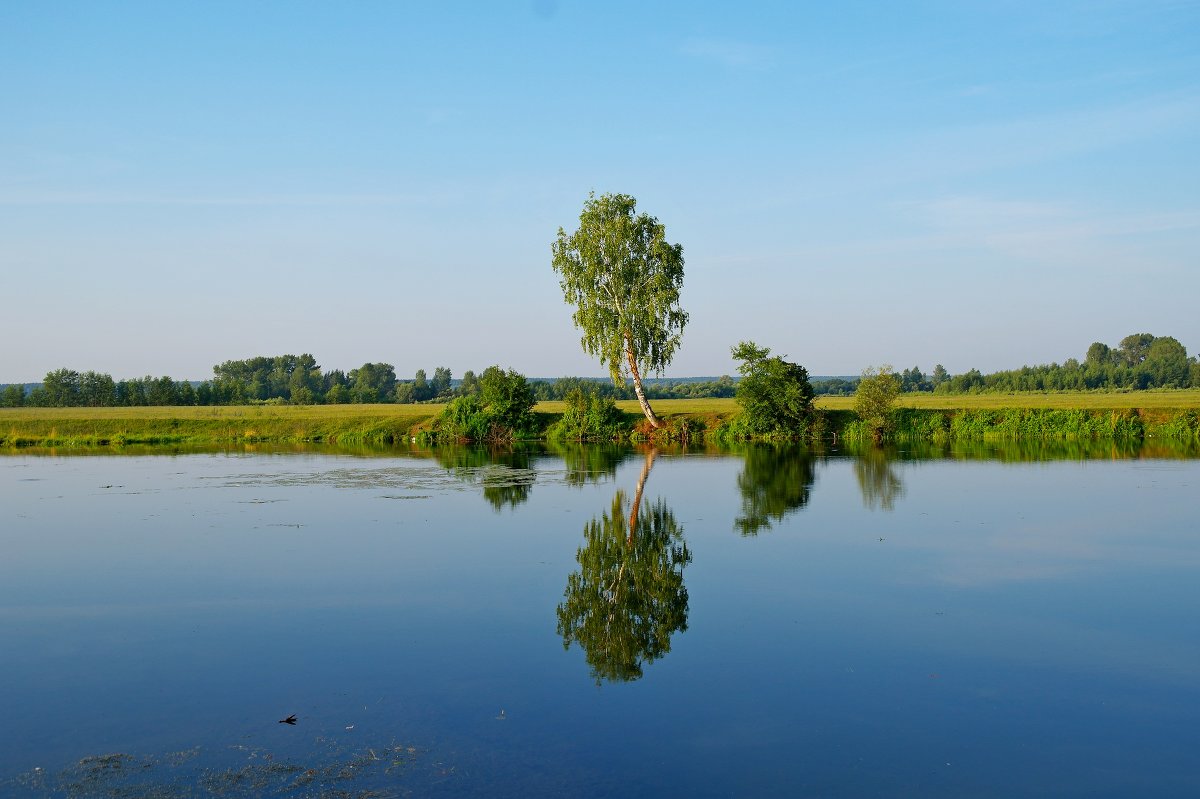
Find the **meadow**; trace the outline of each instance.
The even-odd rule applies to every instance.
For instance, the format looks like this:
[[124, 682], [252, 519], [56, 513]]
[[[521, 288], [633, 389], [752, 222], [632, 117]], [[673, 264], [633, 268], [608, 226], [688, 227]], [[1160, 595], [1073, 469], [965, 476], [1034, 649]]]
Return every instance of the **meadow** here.
[[[427, 425], [445, 408], [437, 404], [299, 405], [124, 407], [112, 408], [32, 408], [0, 409], [0, 446], [100, 446], [134, 444], [188, 444], [261, 441], [292, 442], [387, 443], [404, 440]], [[1158, 423], [1200, 409], [1200, 390], [1169, 391], [986, 394], [970, 395], [905, 394], [898, 401], [899, 408], [970, 415], [992, 411], [1077, 411], [1089, 414], [1136, 411], [1149, 423]], [[735, 399], [654, 400], [653, 407], [669, 424], [692, 423], [692, 427], [711, 429], [736, 415], [739, 409]], [[853, 397], [820, 397], [815, 406], [830, 413], [836, 430], [852, 419]], [[534, 408], [537, 413], [554, 416], [564, 412], [565, 402], [541, 402]], [[631, 429], [641, 417], [636, 401], [623, 401], [616, 404], [629, 417]], [[984, 415], [982, 425], [992, 424]]]

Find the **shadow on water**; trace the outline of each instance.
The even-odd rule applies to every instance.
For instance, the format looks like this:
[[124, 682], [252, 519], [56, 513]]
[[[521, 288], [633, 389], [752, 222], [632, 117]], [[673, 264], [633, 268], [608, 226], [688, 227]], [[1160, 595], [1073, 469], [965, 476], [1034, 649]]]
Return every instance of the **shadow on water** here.
[[616, 491], [610, 510], [588, 522], [584, 529], [584, 545], [577, 550], [576, 558], [580, 568], [568, 577], [563, 602], [557, 607], [557, 631], [562, 637], [565, 650], [575, 643], [581, 647], [596, 683], [632, 681], [643, 677], [643, 667], [669, 653], [673, 633], [687, 629], [688, 595], [682, 572], [693, 558], [683, 538], [683, 529], [662, 498], [643, 509], [643, 490], [657, 453], [653, 450], [647, 452], [632, 504], [623, 490]]

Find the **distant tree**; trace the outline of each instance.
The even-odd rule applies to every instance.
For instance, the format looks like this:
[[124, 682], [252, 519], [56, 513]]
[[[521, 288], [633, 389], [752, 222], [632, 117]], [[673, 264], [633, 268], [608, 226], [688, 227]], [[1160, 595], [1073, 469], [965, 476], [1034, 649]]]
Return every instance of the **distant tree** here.
[[79, 405], [80, 379], [79, 373], [74, 370], [63, 368], [46, 373], [43, 379], [42, 388], [44, 397], [43, 402], [47, 407], [71, 407]]
[[938, 386], [950, 379], [950, 375], [941, 363], [935, 365], [931, 378], [931, 382], [934, 389]]
[[881, 441], [894, 428], [894, 404], [900, 392], [900, 380], [893, 372], [890, 365], [884, 365], [877, 368], [869, 367], [863, 371], [855, 395], [854, 410], [865, 424], [876, 442]]
[[391, 364], [381, 363], [366, 363], [357, 369], [351, 371], [348, 377], [351, 383], [351, 391], [352, 401], [356, 403], [382, 403], [393, 399], [396, 382], [394, 368]]
[[451, 370], [445, 367], [437, 367], [434, 372], [434, 375], [429, 384], [430, 392], [433, 397], [440, 397], [449, 393], [451, 388], [452, 378]]
[[153, 406], [173, 406], [178, 404], [178, 399], [175, 381], [167, 375], [156, 379], [148, 376], [145, 379], [148, 388], [147, 397], [148, 403]]
[[1147, 349], [1144, 365], [1151, 371], [1154, 386], [1181, 388], [1188, 385], [1190, 378], [1190, 365], [1186, 350], [1176, 338], [1168, 337], [1156, 337], [1150, 344]]
[[574, 324], [583, 331], [581, 342], [585, 351], [605, 362], [615, 385], [623, 385], [627, 373], [632, 377], [635, 394], [648, 421], [656, 428], [662, 424], [646, 398], [641, 373], [662, 370], [672, 359], [689, 316], [679, 306], [684, 262], [682, 246], [665, 241], [665, 228], [658, 220], [644, 213], [635, 216], [636, 200], [629, 195], [607, 194], [597, 197], [592, 193], [583, 208], [578, 230], [569, 235], [560, 227], [552, 249], [552, 263], [567, 303], [575, 307]]
[[413, 402], [422, 402], [431, 399], [434, 395], [428, 382], [426, 373], [424, 369], [418, 369], [415, 374], [412, 384], [411, 396]]
[[1135, 333], [1127, 336], [1121, 340], [1119, 354], [1122, 361], [1128, 366], [1135, 366], [1143, 362], [1147, 357], [1150, 346], [1155, 339], [1154, 335], [1147, 333]]
[[191, 382], [187, 381], [181, 381], [176, 384], [176, 401], [179, 406], [193, 406], [197, 404], [197, 392]]
[[25, 403], [25, 389], [23, 385], [19, 384], [11, 384], [6, 386], [0, 394], [0, 407], [6, 407], [11, 408], [22, 407]]
[[932, 390], [932, 385], [921, 371], [917, 365], [909, 369], [905, 369], [901, 375], [901, 390], [905, 392], [912, 392]]
[[755, 434], [779, 433], [794, 434], [804, 429], [812, 417], [812, 402], [814, 394], [806, 369], [779, 356], [771, 357], [769, 348], [759, 347], [753, 342], [744, 341], [732, 349], [732, 357], [740, 363], [738, 370], [742, 377], [736, 388], [736, 397], [748, 429]]
[[459, 387], [458, 392], [461, 396], [469, 396], [478, 393], [479, 389], [479, 385], [478, 378], [472, 370], [466, 370], [463, 374]]
[[80, 375], [79, 396], [79, 401], [81, 405], [89, 407], [108, 407], [116, 404], [117, 398], [116, 385], [111, 375], [88, 371]]
[[1108, 345], [1101, 342], [1093, 342], [1088, 349], [1085, 358], [1085, 364], [1091, 367], [1100, 367], [1110, 365], [1113, 361], [1113, 354], [1111, 349]]

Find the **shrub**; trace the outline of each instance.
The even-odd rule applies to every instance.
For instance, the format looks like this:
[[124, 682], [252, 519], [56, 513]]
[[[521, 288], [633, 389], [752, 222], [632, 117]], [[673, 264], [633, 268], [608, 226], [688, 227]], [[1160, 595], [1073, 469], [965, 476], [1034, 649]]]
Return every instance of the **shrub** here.
[[546, 433], [549, 438], [558, 440], [587, 441], [614, 440], [621, 436], [625, 422], [624, 415], [616, 406], [611, 398], [601, 396], [596, 389], [575, 388], [569, 392], [565, 398], [567, 407], [562, 416]]

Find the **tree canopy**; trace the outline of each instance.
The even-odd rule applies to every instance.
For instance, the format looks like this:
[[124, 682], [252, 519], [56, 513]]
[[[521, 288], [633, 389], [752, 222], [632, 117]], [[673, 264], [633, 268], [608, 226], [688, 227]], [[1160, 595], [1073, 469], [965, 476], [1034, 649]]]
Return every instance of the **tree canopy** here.
[[770, 357], [770, 348], [758, 347], [754, 342], [744, 341], [732, 349], [733, 358], [741, 362], [737, 370], [743, 376], [736, 386], [736, 399], [741, 406], [747, 431], [754, 434], [781, 432], [793, 434], [804, 429], [811, 418], [814, 393], [805, 368], [778, 356]]
[[586, 352], [601, 359], [616, 384], [622, 384], [628, 373], [645, 416], [655, 428], [662, 424], [647, 401], [642, 385], [642, 372], [662, 371], [677, 350], [688, 316], [679, 305], [684, 263], [682, 246], [666, 242], [664, 225], [647, 213], [636, 214], [636, 199], [624, 194], [605, 194], [599, 197], [592, 193], [581, 211], [579, 229], [568, 235], [561, 227], [552, 248], [552, 267], [559, 276], [565, 301], [576, 308], [572, 321], [582, 331], [581, 344]]
[[893, 407], [900, 391], [901, 380], [892, 370], [891, 365], [884, 365], [878, 368], [869, 367], [863, 371], [855, 396], [854, 405], [855, 411], [876, 441], [881, 441], [894, 425]]

